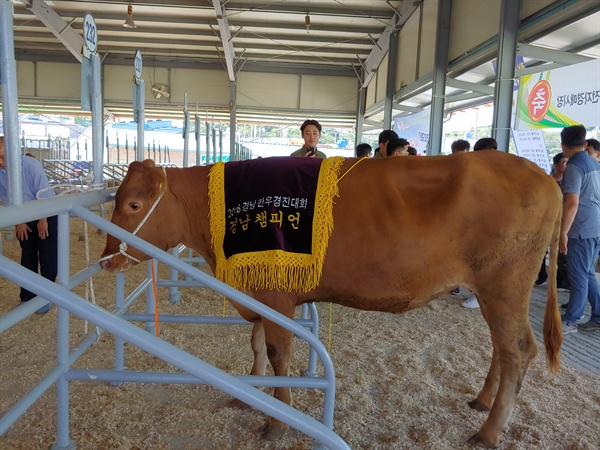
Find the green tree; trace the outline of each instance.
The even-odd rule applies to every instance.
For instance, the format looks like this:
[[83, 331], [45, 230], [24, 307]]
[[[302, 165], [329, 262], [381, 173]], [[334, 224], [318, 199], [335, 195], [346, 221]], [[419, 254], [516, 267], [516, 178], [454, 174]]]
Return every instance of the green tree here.
[[550, 157], [551, 158], [558, 153], [562, 151], [560, 133], [556, 132], [551, 132], [542, 130], [543, 138], [544, 136], [544, 141]]

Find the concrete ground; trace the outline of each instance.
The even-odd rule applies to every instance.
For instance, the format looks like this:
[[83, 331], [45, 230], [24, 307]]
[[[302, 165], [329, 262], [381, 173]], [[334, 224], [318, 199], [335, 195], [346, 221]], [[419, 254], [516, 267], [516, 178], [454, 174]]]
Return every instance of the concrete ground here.
[[[591, 372], [600, 376], [600, 331], [586, 332], [580, 330], [576, 333], [564, 336], [561, 351], [561, 364], [565, 364], [576, 368], [583, 371]], [[540, 351], [543, 351], [543, 341], [542, 334], [543, 318], [546, 300], [547, 285], [533, 287], [530, 305], [530, 318], [535, 336], [540, 346]], [[569, 296], [568, 292], [558, 292], [559, 304], [567, 304]], [[588, 302], [585, 311], [585, 316], [582, 322], [588, 321], [590, 317], [590, 306]], [[561, 314], [565, 310], [561, 308]], [[599, 273], [596, 277], [600, 277]]]

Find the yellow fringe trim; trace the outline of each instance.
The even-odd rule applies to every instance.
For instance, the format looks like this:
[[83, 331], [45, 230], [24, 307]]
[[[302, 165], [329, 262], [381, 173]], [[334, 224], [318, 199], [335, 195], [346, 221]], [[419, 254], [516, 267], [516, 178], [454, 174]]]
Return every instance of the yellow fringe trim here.
[[334, 228], [333, 215], [333, 200], [338, 194], [338, 177], [344, 158], [340, 157], [323, 159], [320, 169], [316, 194], [312, 234], [312, 254], [303, 254], [274, 250], [236, 254], [226, 260], [223, 248], [226, 226], [226, 209], [224, 195], [224, 183], [225, 163], [219, 162], [213, 165], [210, 171], [208, 184], [209, 198], [209, 220], [211, 236], [211, 242], [216, 259], [216, 278], [239, 290], [277, 290], [291, 292], [306, 292], [315, 288], [319, 284], [329, 239]]

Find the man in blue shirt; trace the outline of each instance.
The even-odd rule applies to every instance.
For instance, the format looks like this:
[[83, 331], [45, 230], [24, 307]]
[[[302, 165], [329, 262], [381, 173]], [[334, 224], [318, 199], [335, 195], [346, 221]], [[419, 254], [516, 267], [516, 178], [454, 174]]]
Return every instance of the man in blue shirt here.
[[[21, 265], [36, 273], [39, 267], [42, 276], [54, 282], [57, 275], [57, 216], [43, 218], [30, 222], [16, 225], [16, 234], [22, 250]], [[21, 159], [22, 169], [22, 193], [24, 202], [35, 200], [38, 191], [42, 191], [39, 197], [51, 197], [56, 194], [51, 189], [43, 167], [35, 158], [23, 155]], [[4, 137], [0, 135], [0, 199], [3, 203], [8, 204], [7, 179], [5, 160], [5, 150]], [[21, 302], [26, 302], [34, 298], [35, 294], [21, 287], [20, 296]], [[48, 304], [38, 310], [37, 314], [43, 314], [50, 310], [52, 304]]]
[[579, 325], [579, 329], [586, 331], [600, 330], [600, 288], [595, 275], [595, 266], [600, 250], [600, 164], [588, 156], [584, 149], [586, 130], [582, 125], [565, 127], [561, 133], [561, 142], [563, 153], [569, 158], [563, 177], [562, 188], [564, 199], [559, 248], [560, 252], [566, 255], [568, 276], [571, 287], [569, 301], [563, 318], [562, 329], [563, 334], [575, 333], [578, 329], [577, 322], [584, 314], [585, 303], [586, 299], [590, 302], [592, 315], [589, 321]]

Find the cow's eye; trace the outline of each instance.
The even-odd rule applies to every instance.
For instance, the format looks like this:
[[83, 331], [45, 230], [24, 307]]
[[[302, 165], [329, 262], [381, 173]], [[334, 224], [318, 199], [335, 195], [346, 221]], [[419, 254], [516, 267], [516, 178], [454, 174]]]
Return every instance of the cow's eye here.
[[137, 211], [139, 209], [140, 205], [138, 203], [132, 202], [131, 204], [130, 202], [130, 207], [133, 211]]

